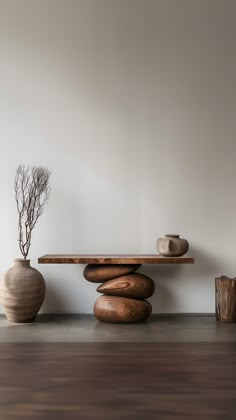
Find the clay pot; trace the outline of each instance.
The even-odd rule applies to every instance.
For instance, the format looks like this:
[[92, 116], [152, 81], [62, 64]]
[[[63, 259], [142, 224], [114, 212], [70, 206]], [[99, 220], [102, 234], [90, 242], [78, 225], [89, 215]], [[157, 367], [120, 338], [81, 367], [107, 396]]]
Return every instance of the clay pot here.
[[44, 300], [45, 294], [45, 282], [43, 277], [39, 271], [30, 266], [30, 260], [16, 259], [14, 262], [14, 266], [6, 272], [1, 283], [0, 290], [0, 301], [4, 308], [8, 320], [16, 323], [31, 322], [35, 319], [40, 308]]
[[167, 234], [164, 238], [161, 238], [157, 240], [157, 245], [156, 243], [157, 250], [161, 255], [171, 257], [175, 257], [184, 255], [188, 250], [189, 248], [188, 240], [180, 238], [180, 235]]

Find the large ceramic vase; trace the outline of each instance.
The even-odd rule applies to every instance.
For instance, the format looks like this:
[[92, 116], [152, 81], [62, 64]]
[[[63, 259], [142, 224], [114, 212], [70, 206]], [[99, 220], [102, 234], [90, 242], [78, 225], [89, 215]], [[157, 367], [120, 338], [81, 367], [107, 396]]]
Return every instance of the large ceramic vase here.
[[14, 262], [14, 266], [6, 272], [1, 283], [0, 290], [0, 301], [4, 308], [6, 316], [9, 321], [17, 323], [30, 322], [34, 321], [41, 306], [44, 300], [45, 294], [45, 282], [43, 277], [39, 271], [30, 266], [30, 260], [16, 259]]
[[171, 257], [175, 257], [184, 255], [188, 251], [189, 247], [188, 241], [186, 239], [180, 238], [180, 235], [168, 234], [163, 238], [159, 238], [157, 241], [157, 245], [156, 243], [157, 250], [162, 256]]

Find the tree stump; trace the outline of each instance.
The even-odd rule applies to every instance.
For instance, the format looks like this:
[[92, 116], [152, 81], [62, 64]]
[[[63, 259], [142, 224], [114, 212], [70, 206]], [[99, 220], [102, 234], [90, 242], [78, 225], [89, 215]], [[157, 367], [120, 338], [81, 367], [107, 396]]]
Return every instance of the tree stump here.
[[229, 278], [225, 276], [220, 277], [222, 278], [215, 278], [215, 297], [216, 317], [217, 321], [226, 322], [236, 323], [236, 278]]

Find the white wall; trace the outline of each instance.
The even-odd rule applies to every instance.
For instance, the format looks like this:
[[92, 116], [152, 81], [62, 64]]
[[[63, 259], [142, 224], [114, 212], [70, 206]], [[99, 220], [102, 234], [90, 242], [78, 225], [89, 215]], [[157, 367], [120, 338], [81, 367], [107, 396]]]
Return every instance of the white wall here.
[[143, 267], [143, 271], [152, 276], [157, 284], [156, 295], [151, 299], [154, 312], [214, 312], [214, 277], [223, 274], [236, 276], [236, 190], [235, 186], [236, 126], [236, 60], [235, 56], [236, 32], [236, 1], [230, 0], [0, 0], [0, 191], [1, 195], [0, 218], [1, 247], [0, 272], [4, 272], [19, 255], [17, 244], [17, 221], [13, 190], [13, 182], [16, 166], [20, 163], [44, 165], [53, 171], [51, 200], [34, 233], [31, 254], [32, 263], [44, 274], [47, 282], [47, 294], [43, 312], [91, 312], [96, 295], [95, 286], [82, 279], [82, 266], [37, 266], [37, 256], [47, 253], [154, 253], [156, 238], [166, 233], [180, 233], [189, 240], [197, 264], [186, 266]]

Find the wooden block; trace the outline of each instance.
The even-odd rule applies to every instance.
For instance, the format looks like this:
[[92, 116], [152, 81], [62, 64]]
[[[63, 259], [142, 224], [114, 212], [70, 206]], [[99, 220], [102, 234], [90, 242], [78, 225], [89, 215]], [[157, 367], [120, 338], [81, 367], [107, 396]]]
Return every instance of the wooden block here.
[[38, 259], [38, 262], [42, 264], [190, 264], [194, 263], [194, 258], [188, 255], [177, 257], [165, 257], [161, 255], [157, 254], [105, 254], [101, 255], [91, 254], [49, 254], [43, 256]]
[[141, 265], [140, 264], [112, 265], [104, 265], [90, 264], [85, 267], [83, 274], [86, 280], [91, 281], [89, 282], [99, 283], [118, 277], [131, 273], [139, 269]]
[[133, 273], [127, 275], [110, 280], [105, 282], [97, 288], [97, 291], [106, 295], [111, 295], [115, 296], [128, 297], [138, 299], [145, 299], [153, 295], [155, 288], [155, 284], [151, 278], [140, 273]]
[[216, 318], [218, 321], [236, 323], [236, 278], [230, 278], [223, 276], [220, 278], [215, 278], [215, 296]]
[[150, 316], [152, 311], [152, 307], [150, 303], [144, 300], [139, 300], [121, 297], [113, 296], [109, 296], [103, 295], [96, 300], [94, 307], [94, 313], [97, 319], [103, 322], [120, 323], [139, 322], [144, 321]]

